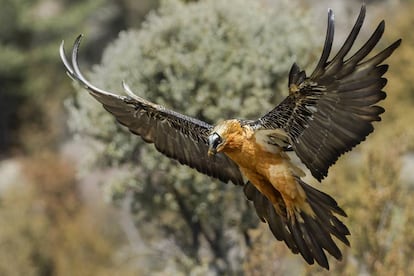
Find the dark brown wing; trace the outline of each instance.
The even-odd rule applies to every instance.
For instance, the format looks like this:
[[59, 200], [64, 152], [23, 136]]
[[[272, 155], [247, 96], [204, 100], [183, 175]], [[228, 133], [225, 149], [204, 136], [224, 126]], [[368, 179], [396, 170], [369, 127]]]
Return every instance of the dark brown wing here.
[[107, 111], [114, 115], [121, 124], [129, 128], [132, 133], [142, 137], [145, 142], [154, 143], [157, 150], [169, 157], [177, 160], [182, 164], [187, 165], [205, 174], [219, 179], [224, 182], [232, 181], [234, 184], [243, 185], [243, 179], [237, 165], [223, 154], [218, 154], [213, 157], [208, 157], [207, 153], [208, 149], [208, 143], [207, 138], [212, 127], [210, 124], [204, 122], [167, 109], [165, 107], [152, 103], [133, 94], [124, 83], [124, 88], [129, 96], [121, 96], [99, 89], [88, 82], [84, 77], [80, 71], [77, 60], [81, 37], [80, 35], [75, 41], [72, 53], [72, 64], [67, 60], [62, 43], [60, 49], [60, 55], [63, 62], [70, 77], [88, 89], [89, 93], [102, 104]]
[[328, 61], [332, 45], [334, 33], [334, 15], [329, 9], [327, 33], [325, 42], [321, 57], [314, 71], [309, 78], [295, 63], [289, 74], [289, 85], [290, 95], [274, 109], [252, 124], [257, 129], [283, 129], [289, 136], [293, 149], [301, 160], [310, 170], [313, 176], [320, 181], [327, 175], [329, 167], [336, 162], [340, 155], [348, 151], [365, 139], [373, 130], [372, 121], [381, 121], [380, 114], [384, 112], [383, 108], [375, 104], [387, 96], [382, 90], [388, 80], [382, 77], [387, 70], [389, 66], [381, 63], [400, 45], [401, 40], [398, 40], [382, 51], [371, 58], [366, 58], [379, 41], [384, 31], [384, 21], [382, 21], [367, 42], [354, 54], [345, 60], [362, 26], [365, 16], [365, 5], [363, 5], [352, 31], [335, 57]]

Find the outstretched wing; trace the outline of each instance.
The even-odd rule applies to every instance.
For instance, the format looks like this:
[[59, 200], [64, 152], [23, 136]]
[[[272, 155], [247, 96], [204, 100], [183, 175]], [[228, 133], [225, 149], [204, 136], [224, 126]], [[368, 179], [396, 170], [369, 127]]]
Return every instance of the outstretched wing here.
[[362, 26], [365, 16], [365, 5], [363, 5], [353, 28], [340, 50], [329, 62], [328, 59], [331, 51], [334, 33], [334, 15], [330, 9], [328, 15], [328, 23], [326, 39], [320, 60], [309, 78], [295, 63], [292, 67], [289, 76], [289, 85], [290, 95], [274, 109], [251, 124], [257, 129], [281, 129], [286, 132], [294, 150], [303, 163], [310, 169], [312, 175], [320, 181], [327, 175], [329, 167], [336, 162], [340, 155], [348, 151], [365, 139], [373, 130], [372, 121], [381, 121], [380, 114], [384, 112], [383, 108], [375, 104], [387, 96], [382, 90], [388, 80], [382, 77], [389, 67], [382, 63], [400, 44], [401, 40], [398, 40], [382, 51], [371, 58], [366, 58], [379, 41], [384, 31], [384, 21], [382, 21], [367, 42], [354, 54], [345, 60]]
[[89, 93], [102, 104], [107, 111], [114, 115], [121, 124], [129, 128], [132, 133], [142, 137], [143, 140], [149, 143], [154, 143], [157, 150], [169, 157], [177, 160], [182, 164], [187, 165], [205, 174], [219, 179], [224, 182], [232, 181], [234, 184], [243, 185], [243, 179], [237, 165], [231, 160], [223, 154], [217, 154], [216, 156], [208, 157], [208, 135], [213, 126], [202, 121], [181, 114], [165, 108], [141, 98], [131, 92], [129, 88], [124, 84], [128, 96], [121, 96], [99, 89], [88, 82], [80, 71], [77, 60], [81, 37], [80, 35], [75, 41], [72, 53], [72, 63], [69, 62], [64, 51], [63, 41], [60, 48], [60, 55], [63, 62], [70, 77], [88, 89]]

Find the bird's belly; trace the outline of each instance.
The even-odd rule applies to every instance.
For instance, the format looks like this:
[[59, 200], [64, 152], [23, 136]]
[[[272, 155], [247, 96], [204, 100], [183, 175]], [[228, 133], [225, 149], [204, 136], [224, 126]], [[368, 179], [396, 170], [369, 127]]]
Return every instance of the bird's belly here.
[[245, 168], [257, 172], [265, 177], [270, 166], [277, 166], [285, 162], [282, 160], [288, 156], [279, 149], [278, 151], [272, 149], [271, 151], [255, 142], [250, 141], [246, 141], [241, 148], [233, 151], [225, 152], [230, 158], [242, 168]]
[[276, 152], [274, 151], [270, 152], [256, 143], [245, 143], [239, 151], [230, 152], [227, 154], [233, 161], [239, 165], [241, 171], [260, 192], [267, 196], [269, 200], [271, 200], [273, 204], [277, 203], [277, 197], [275, 194], [275, 190], [282, 195], [285, 201], [295, 201], [304, 196], [302, 189], [298, 189], [298, 184], [296, 180], [296, 176], [302, 176], [303, 172], [301, 170], [291, 163], [289, 156], [281, 150]]

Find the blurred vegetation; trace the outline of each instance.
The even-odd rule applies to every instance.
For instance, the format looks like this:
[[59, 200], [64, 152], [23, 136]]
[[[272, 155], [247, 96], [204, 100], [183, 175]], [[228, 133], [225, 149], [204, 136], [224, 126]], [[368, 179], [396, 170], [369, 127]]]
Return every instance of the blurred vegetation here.
[[[138, 25], [142, 18], [144, 10], [155, 6], [158, 1], [140, 1], [141, 4], [125, 0], [115, 4], [108, 0], [67, 1], [61, 0], [0, 0], [0, 17], [3, 22], [0, 27], [0, 156], [12, 152], [33, 153], [46, 147], [57, 148], [67, 134], [66, 129], [61, 126], [65, 124], [62, 102], [70, 90], [70, 85], [65, 74], [56, 74], [63, 69], [56, 48], [63, 39], [71, 39], [81, 32], [90, 33], [89, 40], [94, 45], [107, 42], [128, 25]], [[101, 54], [101, 49], [86, 44], [83, 59], [91, 63], [97, 62]], [[124, 12], [129, 10], [136, 11], [134, 24], [130, 14]], [[138, 6], [142, 9], [140, 18]]]
[[[121, 80], [125, 80], [137, 94], [182, 112], [211, 122], [228, 117], [255, 118], [276, 104], [286, 93], [287, 72], [294, 61], [308, 71], [319, 54], [325, 31], [325, 16], [318, 30], [308, 12], [311, 7], [319, 13], [332, 5], [345, 6], [350, 18], [342, 18], [336, 9], [338, 25], [352, 23], [361, 1], [315, 3], [317, 9], [304, 0], [235, 1], [164, 1], [159, 9], [143, 20], [148, 11], [158, 7], [158, 1], [134, 1], [0, 0], [0, 159], [12, 156], [17, 164], [17, 177], [9, 179], [4, 163], [0, 161], [0, 245], [0, 275], [147, 275], [157, 273], [164, 275], [235, 273], [250, 275], [323, 275], [328, 273], [314, 266], [310, 267], [273, 238], [267, 226], [258, 222], [253, 208], [247, 204], [240, 188], [214, 181], [167, 159], [121, 127], [80, 86], [75, 96], [70, 81], [64, 73], [57, 51], [60, 41], [65, 39], [67, 50], [78, 33], [85, 33], [80, 60], [85, 72], [92, 64], [99, 63], [88, 76], [99, 87], [121, 93]], [[387, 27], [383, 47], [402, 36], [403, 44], [389, 61], [387, 98], [382, 104], [387, 110], [373, 135], [355, 150], [344, 157], [331, 170], [328, 179], [318, 186], [335, 197], [348, 214], [347, 224], [351, 231], [351, 248], [344, 248], [345, 256], [341, 263], [331, 259], [332, 275], [410, 275], [414, 273], [411, 257], [414, 251], [413, 179], [409, 165], [414, 158], [413, 97], [414, 51], [413, 18], [410, 13], [414, 7], [413, 1], [368, 1], [368, 21], [364, 28], [371, 29], [381, 18], [386, 18]], [[98, 200], [91, 202], [91, 192], [81, 185], [102, 181], [104, 196], [118, 206], [116, 210]], [[101, 60], [103, 46], [114, 40], [105, 51]], [[81, 163], [71, 157], [82, 156]], [[67, 143], [76, 145], [65, 149]], [[368, 31], [361, 34], [367, 39]]]
[[131, 272], [131, 267], [124, 263], [120, 263], [114, 258], [113, 249], [125, 242], [120, 233], [120, 229], [110, 221], [116, 219], [116, 214], [107, 207], [102, 206], [99, 212], [92, 213], [86, 209], [79, 190], [77, 189], [74, 168], [66, 161], [55, 155], [48, 153], [20, 160], [25, 176], [21, 183], [14, 183], [15, 188], [2, 195], [2, 199], [0, 211], [0, 219], [3, 223], [0, 229], [0, 242], [1, 246], [0, 275], [112, 275], [119, 273], [126, 275]]
[[62, 39], [71, 39], [81, 32], [90, 33], [89, 40], [93, 48], [86, 43], [83, 61], [89, 64], [97, 62], [103, 49], [96, 48], [96, 43], [106, 43], [128, 25], [139, 26], [148, 10], [156, 6], [158, 1], [119, 1], [115, 4], [108, 0], [90, 1], [40, 0], [0, 0], [0, 219], [2, 223], [0, 230], [0, 275], [113, 275], [117, 273], [124, 275], [134, 275], [132, 268], [121, 254], [128, 243], [119, 225], [112, 222], [118, 220], [118, 214], [106, 205], [92, 206], [88, 201], [91, 196], [81, 197], [73, 161], [62, 155], [61, 146], [70, 139], [66, 124], [66, 113], [63, 100], [73, 93], [73, 87], [64, 72], [58, 53], [58, 47]]

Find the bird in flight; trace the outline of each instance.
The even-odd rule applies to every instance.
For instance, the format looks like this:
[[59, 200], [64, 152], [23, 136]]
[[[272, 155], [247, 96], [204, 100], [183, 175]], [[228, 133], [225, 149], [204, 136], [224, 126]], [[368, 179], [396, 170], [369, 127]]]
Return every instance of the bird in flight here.
[[70, 61], [66, 58], [63, 41], [60, 48], [60, 55], [69, 76], [84, 86], [95, 99], [123, 125], [149, 143], [153, 143], [159, 152], [213, 178], [243, 186], [245, 196], [252, 202], [260, 219], [267, 224], [277, 240], [284, 241], [293, 253], [301, 255], [310, 264], [316, 263], [329, 270], [326, 252], [340, 261], [342, 254], [336, 243], [336, 239], [349, 246], [347, 236], [351, 234], [346, 226], [338, 217], [347, 217], [345, 213], [331, 196], [305, 183], [302, 179], [305, 173], [289, 159], [287, 152], [294, 151], [301, 161], [309, 170], [313, 177], [320, 181], [327, 176], [329, 167], [334, 164], [341, 155], [350, 150], [366, 138], [373, 130], [372, 122], [380, 120], [384, 109], [376, 104], [387, 96], [383, 90], [387, 80], [383, 77], [389, 66], [383, 63], [401, 43], [401, 38], [371, 57], [367, 58], [384, 33], [384, 20], [380, 23], [366, 43], [353, 54], [347, 57], [361, 29], [367, 9], [362, 5], [358, 18], [345, 42], [335, 55], [329, 59], [334, 36], [334, 16], [332, 10], [328, 11], [327, 33], [321, 56], [310, 77], [294, 63], [290, 69], [288, 85], [289, 95], [275, 108], [256, 120], [229, 119], [214, 125], [179, 113], [135, 95], [124, 82], [125, 97], [97, 88], [84, 77], [78, 65], [78, 52], [82, 35], [75, 40]]

